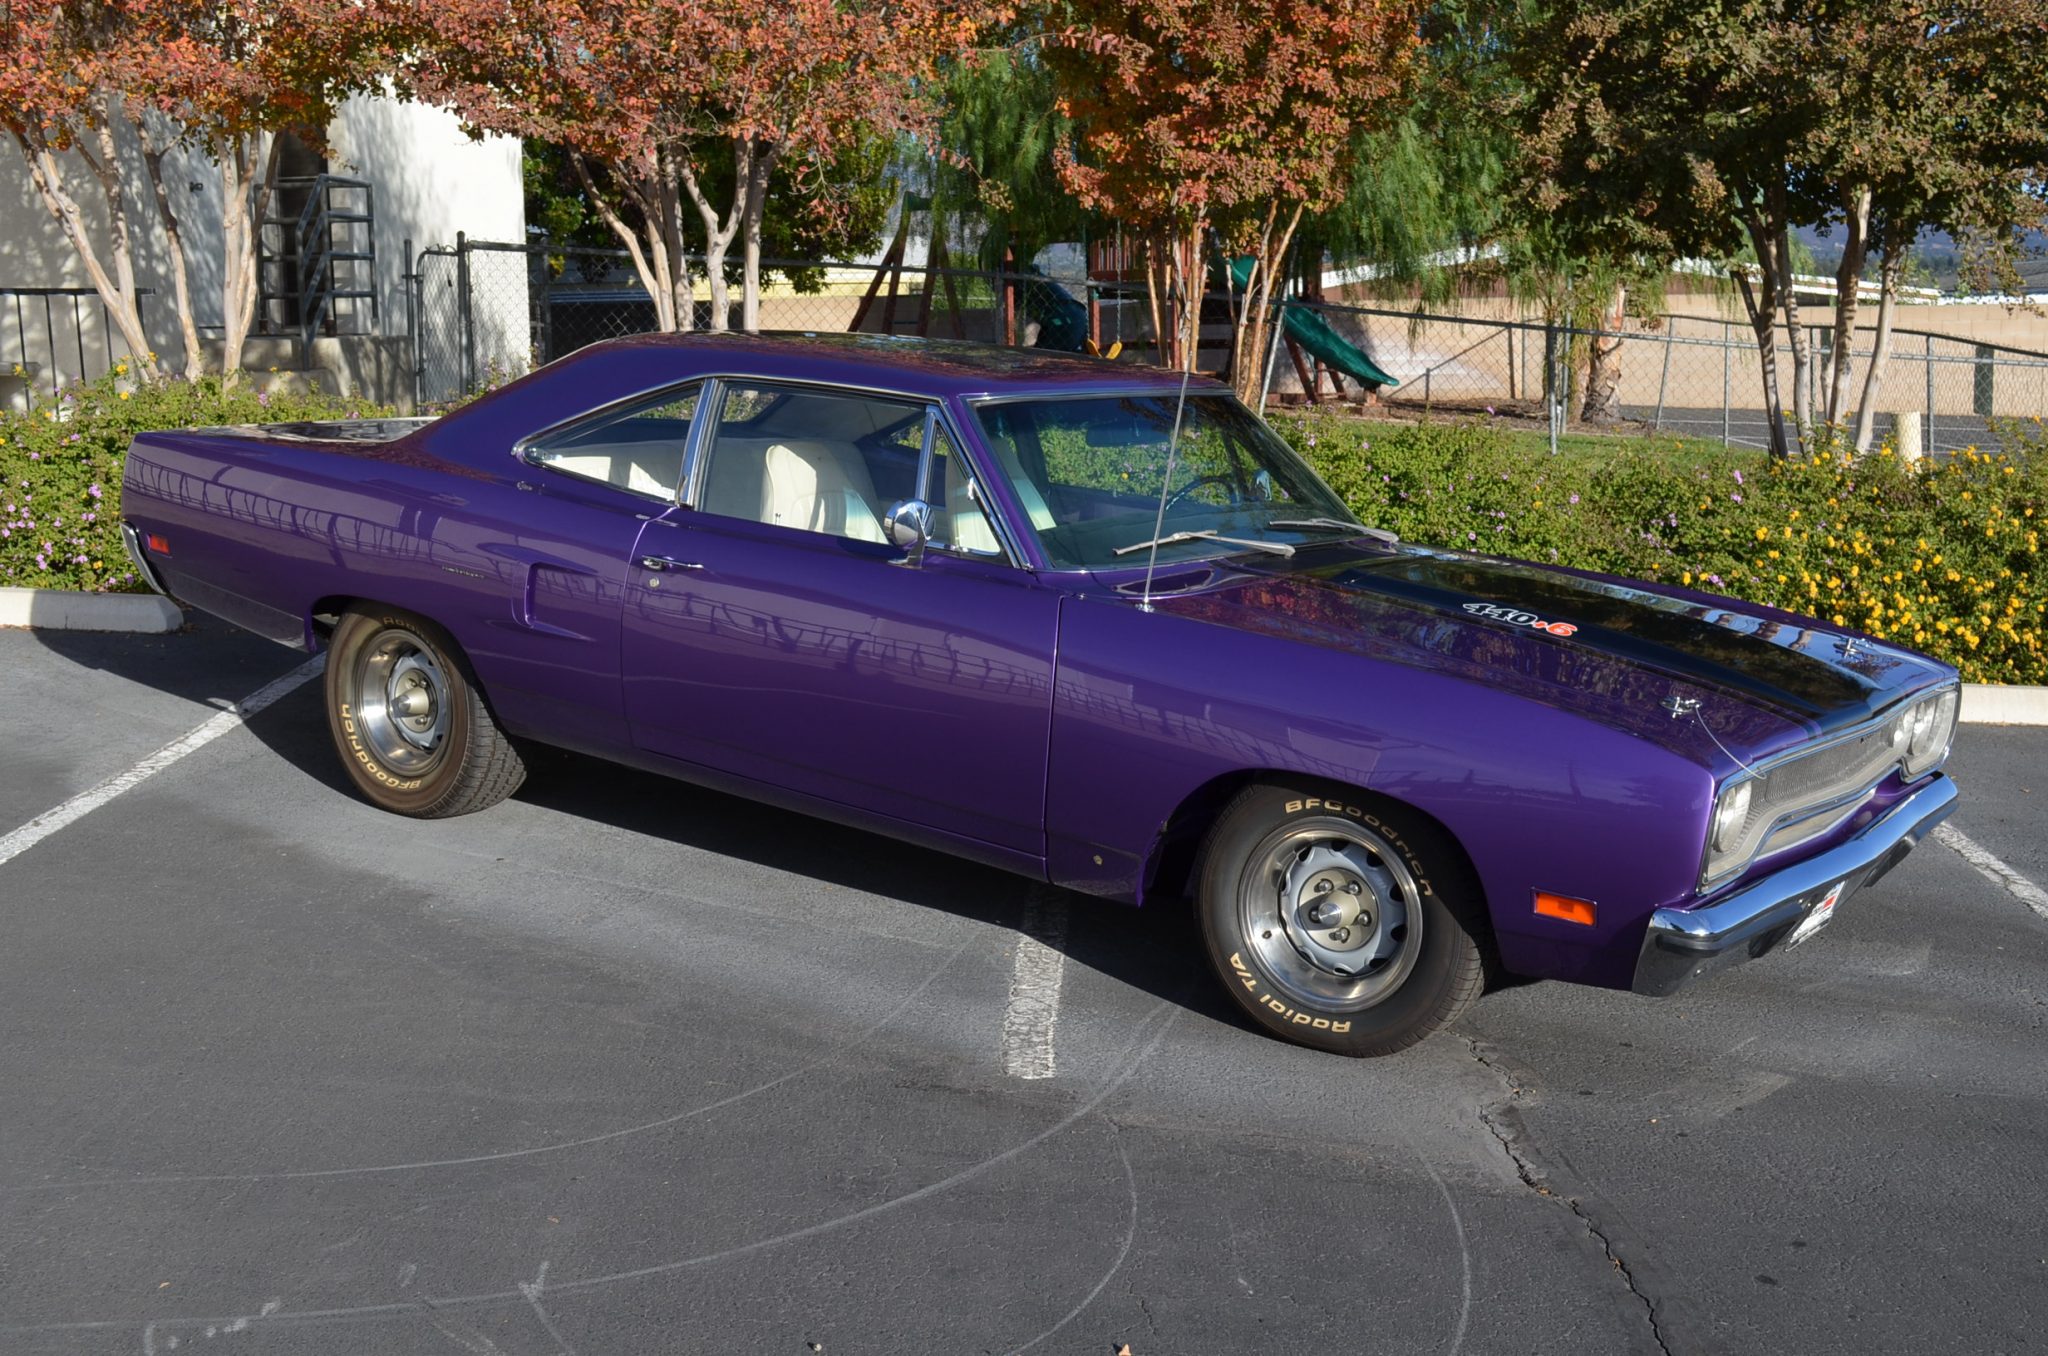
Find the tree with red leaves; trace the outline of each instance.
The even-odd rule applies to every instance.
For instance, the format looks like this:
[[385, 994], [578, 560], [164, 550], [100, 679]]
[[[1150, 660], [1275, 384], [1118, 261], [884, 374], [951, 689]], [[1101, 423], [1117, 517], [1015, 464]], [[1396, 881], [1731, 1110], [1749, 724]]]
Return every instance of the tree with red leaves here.
[[[1046, 59], [1059, 81], [1062, 111], [1076, 124], [1077, 145], [1060, 158], [1061, 177], [1083, 202], [1145, 232], [1151, 243], [1155, 327], [1164, 361], [1193, 366], [1195, 344], [1166, 338], [1169, 327], [1190, 329], [1199, 307], [1204, 239], [1213, 228], [1227, 251], [1253, 258], [1233, 347], [1233, 376], [1240, 393], [1256, 398], [1280, 271], [1302, 216], [1335, 203], [1345, 191], [1355, 130], [1403, 90], [1416, 48], [1414, 0], [1076, 0], [1066, 7], [1070, 27], [1046, 46]], [[1182, 326], [1172, 326], [1158, 299], [1178, 297]]]
[[[76, 249], [140, 375], [151, 379], [162, 373], [140, 321], [134, 255], [150, 228], [150, 209], [164, 232], [187, 376], [197, 376], [206, 366], [190, 292], [191, 261], [213, 242], [192, 237], [164, 183], [164, 158], [175, 144], [199, 150], [216, 164], [222, 185], [223, 364], [225, 381], [234, 382], [257, 305], [258, 235], [275, 175], [276, 134], [287, 129], [318, 142], [342, 97], [368, 84], [375, 69], [359, 9], [345, 0], [17, 0], [0, 11], [0, 119], [23, 153], [38, 195]], [[95, 240], [74, 189], [67, 153], [86, 169], [101, 198], [109, 228], [107, 242]], [[129, 179], [119, 147], [130, 136], [139, 145], [148, 194]]]
[[[756, 0], [446, 0], [434, 5], [395, 5], [408, 85], [419, 96], [450, 107], [475, 132], [501, 132], [546, 140], [568, 148], [593, 205], [630, 254], [665, 330], [690, 327], [694, 290], [686, 258], [687, 216], [694, 211], [702, 234], [713, 329], [726, 329], [731, 311], [724, 263], [736, 243], [742, 254], [741, 328], [758, 328], [762, 222], [771, 175], [779, 166], [815, 211], [830, 212], [835, 198], [822, 170], [874, 135], [928, 136], [936, 119], [928, 95], [942, 59], [968, 46], [1004, 9], [985, 0], [788, 0], [764, 7]], [[731, 157], [731, 193], [714, 197], [706, 185], [712, 157]]]
[[[138, 224], [132, 187], [121, 172], [119, 131], [131, 122], [127, 95], [133, 73], [123, 56], [133, 29], [121, 6], [73, 3], [62, 0], [18, 0], [0, 7], [0, 120], [24, 157], [36, 194], [76, 251], [140, 375], [153, 380], [161, 372], [141, 323], [135, 261]], [[103, 243], [95, 239], [72, 175], [72, 160], [84, 166], [105, 212], [109, 238]]]

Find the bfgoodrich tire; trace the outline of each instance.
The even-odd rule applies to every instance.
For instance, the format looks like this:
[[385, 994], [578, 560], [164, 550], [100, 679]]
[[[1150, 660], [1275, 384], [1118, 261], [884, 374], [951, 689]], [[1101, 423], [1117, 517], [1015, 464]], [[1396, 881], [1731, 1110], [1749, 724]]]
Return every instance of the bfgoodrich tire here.
[[1404, 1049], [1454, 1020], [1482, 991], [1484, 919], [1479, 891], [1460, 852], [1434, 824], [1381, 800], [1334, 788], [1263, 783], [1244, 790], [1222, 811], [1206, 841], [1195, 874], [1198, 910], [1209, 955], [1228, 991], [1261, 1027], [1297, 1043], [1353, 1057], [1383, 1056]]
[[495, 722], [454, 643], [434, 623], [396, 608], [353, 609], [341, 618], [331, 639], [325, 676], [325, 696], [331, 732], [346, 772], [365, 798], [381, 808], [413, 817], [440, 818], [470, 813], [499, 803], [519, 787], [526, 773], [519, 754]]

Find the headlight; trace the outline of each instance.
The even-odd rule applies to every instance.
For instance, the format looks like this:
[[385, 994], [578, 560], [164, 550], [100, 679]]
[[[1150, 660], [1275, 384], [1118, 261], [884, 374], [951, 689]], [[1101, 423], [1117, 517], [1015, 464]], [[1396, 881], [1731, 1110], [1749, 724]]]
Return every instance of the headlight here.
[[1717, 853], [1730, 851], [1739, 845], [1749, 814], [1755, 782], [1744, 780], [1727, 787], [1719, 798], [1713, 819], [1712, 846]]
[[1904, 774], [1909, 781], [1931, 771], [1945, 760], [1953, 737], [1958, 711], [1959, 693], [1951, 687], [1918, 702], [1900, 723], [1906, 734], [1904, 754]]

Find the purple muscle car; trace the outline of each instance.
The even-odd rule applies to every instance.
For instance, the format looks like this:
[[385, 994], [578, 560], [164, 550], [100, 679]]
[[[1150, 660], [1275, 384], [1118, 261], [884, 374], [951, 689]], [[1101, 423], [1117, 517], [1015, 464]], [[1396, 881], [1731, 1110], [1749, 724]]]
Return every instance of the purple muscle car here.
[[126, 531], [141, 574], [173, 597], [294, 647], [329, 652], [324, 701], [340, 757], [361, 794], [390, 811], [431, 818], [485, 809], [520, 785], [522, 740], [573, 748], [950, 851], [1071, 889], [1132, 902], [1191, 899], [1220, 981], [1254, 1019], [1285, 1038], [1355, 1056], [1395, 1051], [1449, 1022], [1478, 993], [1487, 967], [1661, 995], [1714, 968], [1800, 941], [1894, 865], [1955, 806], [1944, 763], [1958, 709], [1955, 672], [1931, 659], [1812, 619], [1685, 591], [1400, 542], [1358, 521], [1278, 437], [1214, 382], [1031, 351], [856, 336], [657, 336], [588, 347], [441, 419], [200, 430], [138, 437], [125, 472]]

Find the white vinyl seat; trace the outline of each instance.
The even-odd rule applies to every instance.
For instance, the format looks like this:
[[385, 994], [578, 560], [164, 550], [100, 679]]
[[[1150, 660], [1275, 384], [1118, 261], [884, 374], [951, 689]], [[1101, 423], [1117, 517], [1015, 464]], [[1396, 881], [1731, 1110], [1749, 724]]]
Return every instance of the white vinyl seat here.
[[984, 513], [970, 491], [973, 482], [962, 478], [949, 478], [945, 506], [949, 539], [947, 544], [955, 549], [977, 554], [1000, 555], [1001, 549]]
[[759, 521], [876, 543], [887, 541], [875, 505], [875, 491], [866, 465], [856, 448], [836, 446], [821, 440], [776, 440], [763, 450]]

